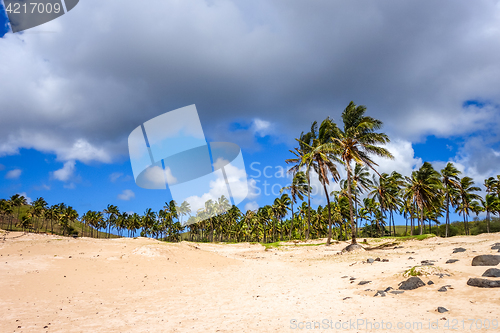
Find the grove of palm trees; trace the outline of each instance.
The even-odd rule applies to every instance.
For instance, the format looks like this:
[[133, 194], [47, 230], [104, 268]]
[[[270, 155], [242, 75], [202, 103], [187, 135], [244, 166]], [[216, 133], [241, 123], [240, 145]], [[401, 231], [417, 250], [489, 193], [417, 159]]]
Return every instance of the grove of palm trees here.
[[[258, 242], [269, 243], [287, 240], [304, 240], [325, 238], [328, 246], [333, 239], [350, 241], [356, 247], [358, 237], [407, 236], [430, 234], [446, 237], [458, 235], [470, 235], [500, 231], [500, 221], [494, 216], [500, 214], [500, 175], [484, 180], [485, 195], [481, 196], [481, 190], [473, 179], [463, 174], [450, 162], [441, 170], [437, 170], [427, 161], [409, 175], [402, 175], [395, 171], [389, 174], [378, 172], [373, 157], [392, 158], [392, 154], [383, 146], [391, 140], [381, 130], [383, 122], [367, 115], [367, 108], [351, 102], [342, 113], [339, 125], [329, 117], [320, 122], [313, 122], [308, 132], [302, 132], [296, 140], [298, 146], [290, 150], [291, 156], [287, 161], [292, 178], [291, 183], [281, 189], [281, 195], [271, 203], [256, 210], [241, 211], [224, 197], [207, 201], [204, 208], [193, 213], [188, 203], [166, 202], [164, 207], [157, 212], [148, 207], [143, 214], [121, 212], [116, 205], [108, 205], [101, 211], [90, 211], [80, 214], [64, 203], [49, 206], [42, 197], [27, 205], [26, 198], [17, 194], [0, 201], [0, 228], [90, 237], [147, 236], [172, 242], [183, 240], [202, 242]], [[312, 177], [317, 177], [327, 204], [311, 207]], [[326, 186], [337, 182], [340, 189], [331, 193]], [[395, 215], [405, 218], [405, 225], [395, 225]], [[456, 212], [463, 220], [451, 222], [449, 215]], [[481, 220], [477, 217], [484, 212], [487, 218]]]

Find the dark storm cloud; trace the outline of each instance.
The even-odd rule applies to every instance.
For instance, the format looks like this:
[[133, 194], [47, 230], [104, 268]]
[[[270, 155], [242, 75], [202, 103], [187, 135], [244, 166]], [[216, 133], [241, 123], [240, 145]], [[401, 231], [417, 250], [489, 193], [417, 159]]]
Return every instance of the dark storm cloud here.
[[[195, 103], [207, 136], [214, 140], [234, 142], [228, 128], [233, 121], [251, 122], [256, 118], [271, 122], [276, 135], [290, 141], [315, 120], [322, 120], [328, 115], [338, 119], [342, 110], [351, 100], [368, 106], [369, 113], [385, 121], [387, 131], [400, 139], [413, 140], [430, 133], [440, 136], [464, 135], [499, 121], [497, 109], [471, 109], [462, 107], [464, 101], [477, 99], [498, 103], [500, 35], [498, 24], [500, 9], [497, 1], [313, 1], [267, 1], [235, 2], [215, 0], [194, 2], [153, 0], [145, 2], [111, 1], [83, 1], [70, 13], [39, 28], [58, 32], [53, 34], [7, 34], [0, 42], [0, 62], [10, 65], [0, 67], [0, 100], [2, 121], [0, 125], [0, 152], [11, 153], [20, 147], [31, 147], [44, 151], [54, 151], [63, 160], [79, 159], [85, 162], [96, 160], [108, 162], [118, 155], [127, 155], [126, 137], [137, 125], [164, 112]], [[239, 133], [235, 138], [244, 147], [252, 136]]]

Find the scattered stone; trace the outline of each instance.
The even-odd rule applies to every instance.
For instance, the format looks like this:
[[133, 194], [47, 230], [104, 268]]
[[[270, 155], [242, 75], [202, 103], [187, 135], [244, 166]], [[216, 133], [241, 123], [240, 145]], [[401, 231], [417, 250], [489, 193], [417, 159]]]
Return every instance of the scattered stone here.
[[351, 244], [349, 245], [341, 251], [344, 252], [349, 252], [357, 250], [364, 250], [364, 249], [361, 245], [357, 244]]
[[450, 259], [446, 261], [446, 264], [450, 264], [460, 261], [457, 259]]
[[477, 278], [471, 278], [467, 281], [467, 285], [472, 286], [483, 288], [500, 288], [500, 281], [496, 280], [483, 279]]
[[373, 281], [361, 281], [357, 284], [360, 285], [364, 285], [369, 283]]
[[500, 262], [500, 255], [481, 255], [474, 257], [472, 261], [472, 266], [495, 266], [499, 264]]
[[415, 258], [411, 257], [408, 257], [408, 260], [416, 259]]
[[432, 260], [423, 260], [422, 262], [421, 260], [421, 265], [426, 266], [435, 265], [430, 261]]
[[449, 312], [448, 311], [446, 308], [442, 307], [438, 307], [437, 310], [439, 313]]
[[402, 294], [405, 292], [401, 290], [392, 290], [394, 291], [390, 291], [390, 293], [395, 294]]
[[350, 280], [352, 281], [357, 279], [355, 277], [351, 277]]
[[389, 262], [389, 260], [387, 259], [382, 259], [382, 262]]
[[350, 297], [347, 297], [343, 298], [343, 300], [346, 300], [352, 298]]
[[383, 291], [387, 292], [393, 289], [392, 287], [388, 287]]
[[394, 249], [403, 248], [405, 247], [403, 246], [395, 246]]
[[411, 290], [416, 289], [420, 287], [425, 286], [425, 284], [419, 277], [413, 276], [415, 277], [410, 277], [410, 278], [404, 281], [399, 284], [399, 290]]
[[378, 290], [376, 294], [375, 293], [374, 297], [379, 296], [384, 297], [386, 296], [386, 292], [385, 292], [382, 290]]
[[340, 278], [347, 278], [349, 276], [343, 276]]
[[427, 284], [428, 285], [432, 285], [435, 283], [431, 280], [429, 280]]
[[370, 258], [368, 260], [367, 258], [367, 263], [373, 263], [374, 261], [374, 259]]
[[500, 250], [500, 243], [496, 243], [492, 245], [491, 249], [493, 250], [497, 249]]
[[377, 258], [373, 261], [377, 261], [380, 262], [382, 260], [379, 258]]
[[365, 289], [365, 291], [374, 291], [370, 289], [369, 289]]
[[464, 252], [467, 250], [464, 248], [458, 247], [460, 248], [456, 248], [452, 250], [454, 251], [451, 253], [459, 253]]
[[481, 275], [484, 277], [500, 277], [500, 269], [495, 268], [491, 268], [487, 270]]
[[448, 289], [444, 286], [442, 287], [439, 289], [438, 288], [438, 292], [446, 292], [447, 290]]

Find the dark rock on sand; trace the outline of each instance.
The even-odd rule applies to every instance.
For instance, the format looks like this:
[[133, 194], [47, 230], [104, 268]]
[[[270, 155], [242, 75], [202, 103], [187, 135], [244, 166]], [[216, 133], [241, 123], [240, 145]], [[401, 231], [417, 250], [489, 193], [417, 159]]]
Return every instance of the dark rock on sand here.
[[446, 292], [447, 290], [448, 289], [444, 286], [442, 287], [439, 289], [438, 288], [438, 292]]
[[367, 263], [373, 263], [374, 261], [374, 259], [370, 258], [368, 260], [367, 258]]
[[364, 285], [369, 283], [372, 281], [361, 281], [357, 284], [360, 285]]
[[442, 307], [438, 307], [437, 310], [439, 313], [449, 312], [448, 311], [446, 308]]
[[453, 252], [451, 253], [457, 253], [464, 252], [467, 250], [464, 248], [460, 248], [462, 247], [453, 249]]
[[467, 285], [472, 286], [483, 288], [500, 288], [500, 280], [493, 280], [477, 278], [471, 278], [467, 281]]
[[491, 249], [493, 250], [497, 249], [500, 250], [500, 243], [496, 243], [492, 245]]
[[385, 292], [382, 290], [378, 290], [376, 294], [375, 293], [374, 297], [379, 296], [384, 297], [386, 296], [386, 292]]
[[449, 264], [454, 263], [460, 261], [457, 259], [450, 259], [446, 261], [446, 264]]
[[392, 287], [388, 287], [383, 291], [387, 292], [393, 289]]
[[411, 290], [416, 289], [420, 287], [425, 286], [425, 283], [418, 277], [413, 276], [415, 277], [410, 277], [410, 278], [404, 281], [399, 284], [399, 290]]
[[495, 268], [491, 268], [487, 270], [481, 275], [484, 277], [500, 277], [500, 269]]
[[500, 255], [481, 255], [474, 257], [472, 261], [472, 266], [495, 266], [499, 264], [500, 262]]
[[432, 260], [423, 260], [422, 262], [421, 260], [421, 265], [426, 266], [426, 265], [431, 266], [429, 265], [434, 265], [432, 262]]
[[431, 280], [429, 280], [427, 284], [428, 285], [432, 285], [435, 283]]
[[357, 244], [351, 244], [349, 245], [341, 251], [344, 252], [348, 252], [357, 250], [361, 250], [364, 249], [361, 245]]
[[357, 279], [355, 277], [351, 277], [350, 280], [352, 281]]
[[405, 292], [401, 290], [393, 290], [395, 291], [390, 291], [390, 293], [395, 294], [401, 294]]
[[380, 262], [382, 260], [379, 258], [377, 258], [373, 261], [377, 261]]

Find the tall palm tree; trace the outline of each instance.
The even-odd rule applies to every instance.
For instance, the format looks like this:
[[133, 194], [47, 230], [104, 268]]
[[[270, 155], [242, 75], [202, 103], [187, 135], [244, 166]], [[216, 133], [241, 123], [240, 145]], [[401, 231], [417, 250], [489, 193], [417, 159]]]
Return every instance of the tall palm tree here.
[[407, 177], [408, 185], [405, 190], [405, 196], [415, 203], [418, 207], [420, 211], [419, 230], [420, 235], [423, 235], [424, 209], [431, 210], [433, 206], [439, 203], [442, 186], [440, 179], [440, 175], [432, 166], [429, 162], [425, 162], [418, 171], [413, 171], [411, 177]]
[[300, 136], [297, 140], [299, 144], [299, 147], [289, 151], [296, 156], [294, 158], [284, 161], [288, 164], [295, 164], [290, 168], [289, 172], [295, 174], [305, 168], [305, 174], [307, 181], [308, 190], [307, 194], [308, 198], [307, 225], [307, 230], [305, 234], [306, 241], [309, 237], [311, 222], [310, 215], [310, 211], [311, 185], [310, 172], [312, 165], [306, 165], [305, 155], [311, 151], [311, 146], [314, 145], [314, 140], [316, 140], [318, 136], [318, 126], [315, 120], [311, 125], [310, 132], [304, 133], [303, 131]]
[[441, 170], [441, 181], [443, 185], [443, 189], [445, 198], [446, 213], [445, 230], [445, 237], [448, 237], [449, 233], [449, 227], [450, 223], [449, 212], [450, 205], [455, 208], [456, 204], [456, 194], [459, 187], [459, 176], [461, 172], [455, 167], [453, 163], [449, 162], [446, 167]]
[[347, 171], [347, 188], [349, 204], [349, 210], [352, 234], [351, 245], [357, 245], [355, 225], [353, 214], [352, 190], [351, 188], [353, 172], [351, 166], [352, 162], [358, 164], [367, 166], [376, 172], [374, 168], [377, 164], [373, 161], [371, 155], [393, 159], [393, 156], [386, 148], [378, 146], [390, 142], [389, 137], [384, 133], [375, 132], [383, 126], [381, 121], [365, 115], [366, 111], [366, 107], [361, 105], [356, 105], [351, 101], [342, 114], [343, 126], [343, 130], [334, 125], [331, 146], [339, 155]]
[[312, 140], [311, 144], [303, 142], [304, 145], [308, 148], [307, 152], [302, 158], [302, 163], [306, 168], [306, 175], [309, 175], [310, 170], [312, 169], [317, 173], [319, 181], [323, 186], [327, 201], [329, 227], [328, 225], [328, 238], [326, 244], [328, 247], [331, 243], [332, 227], [331, 208], [329, 194], [327, 187], [330, 183], [330, 174], [334, 182], [340, 180], [340, 176], [336, 165], [334, 162], [342, 163], [342, 161], [337, 158], [336, 154], [338, 151], [336, 146], [331, 145], [332, 131], [336, 126], [330, 118], [327, 118], [321, 123], [317, 137]]
[[301, 200], [305, 198], [302, 196], [306, 193], [309, 193], [310, 190], [305, 173], [301, 171], [294, 174], [292, 182], [289, 186], [283, 187], [280, 191], [281, 194], [284, 191], [288, 191], [291, 196], [291, 215], [292, 213], [289, 235], [289, 240], [291, 240], [293, 227], [294, 223], [294, 203], [297, 203], [297, 197]]
[[464, 224], [465, 234], [469, 235], [468, 221], [468, 217], [472, 211], [472, 202], [476, 200], [480, 200], [482, 198], [477, 194], [472, 192], [482, 191], [478, 186], [474, 186], [474, 182], [472, 178], [466, 176], [461, 178], [459, 183], [458, 192], [459, 205], [456, 211], [463, 215], [464, 220]]

